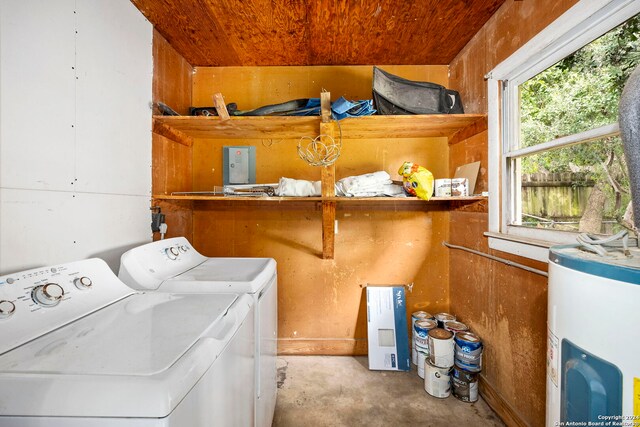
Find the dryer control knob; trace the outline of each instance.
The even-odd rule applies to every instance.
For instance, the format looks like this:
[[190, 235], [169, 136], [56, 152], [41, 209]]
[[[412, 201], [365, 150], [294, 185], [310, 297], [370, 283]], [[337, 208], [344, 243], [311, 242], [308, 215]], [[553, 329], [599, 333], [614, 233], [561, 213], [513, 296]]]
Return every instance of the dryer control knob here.
[[169, 259], [174, 260], [178, 258], [179, 252], [178, 248], [174, 247], [170, 247], [164, 250]]
[[188, 249], [185, 245], [180, 245], [179, 248], [180, 252], [186, 253]]
[[14, 314], [16, 308], [14, 303], [10, 301], [6, 300], [1, 300], [0, 303], [0, 319], [4, 319], [8, 318]]
[[33, 300], [38, 304], [45, 307], [51, 307], [57, 305], [61, 300], [64, 295], [64, 289], [59, 285], [55, 283], [47, 283], [47, 284], [38, 286], [33, 290], [32, 295]]
[[74, 285], [79, 289], [90, 289], [92, 286], [92, 282], [90, 278], [85, 276], [82, 277], [74, 279]]

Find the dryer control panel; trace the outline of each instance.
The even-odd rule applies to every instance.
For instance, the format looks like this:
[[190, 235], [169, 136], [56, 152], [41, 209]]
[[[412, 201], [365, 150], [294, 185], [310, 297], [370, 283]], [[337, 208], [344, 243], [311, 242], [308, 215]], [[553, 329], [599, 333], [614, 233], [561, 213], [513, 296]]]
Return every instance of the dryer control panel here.
[[176, 276], [205, 262], [208, 258], [196, 251], [185, 237], [177, 237], [157, 241], [134, 248], [122, 255], [119, 276], [123, 282], [134, 289], [155, 290], [167, 279]]
[[0, 354], [60, 327], [134, 293], [116, 277], [105, 262], [99, 259], [90, 259], [70, 263], [22, 271], [0, 277], [0, 326], [3, 338], [0, 342]]

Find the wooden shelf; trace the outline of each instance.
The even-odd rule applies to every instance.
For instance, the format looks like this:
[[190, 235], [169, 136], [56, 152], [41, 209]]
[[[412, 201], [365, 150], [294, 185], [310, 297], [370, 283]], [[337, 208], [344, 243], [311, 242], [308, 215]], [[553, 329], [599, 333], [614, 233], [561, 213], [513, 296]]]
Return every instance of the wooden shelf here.
[[488, 199], [484, 196], [452, 197], [432, 197], [428, 202], [414, 197], [368, 197], [364, 198], [352, 197], [272, 197], [262, 196], [258, 197], [254, 196], [220, 196], [198, 195], [153, 195], [153, 199], [162, 200], [189, 201], [219, 201], [232, 202], [236, 201], [249, 202], [272, 202], [276, 203], [297, 202], [326, 202], [349, 203], [380, 204], [378, 203], [417, 203], [415, 202], [428, 203], [465, 202], [471, 203]]
[[[487, 130], [487, 115], [475, 114], [449, 115], [443, 114], [434, 115], [372, 116], [345, 119], [338, 122], [331, 119], [330, 94], [324, 91], [321, 95], [321, 116], [280, 116], [232, 117], [224, 120], [219, 117], [169, 116], [153, 116], [153, 132], [171, 140], [190, 147], [195, 139], [273, 139], [298, 139], [302, 136], [321, 135], [325, 138], [341, 136], [343, 140], [358, 139], [447, 138], [449, 144], [455, 144]], [[384, 197], [362, 198], [335, 197], [335, 164], [321, 168], [322, 197], [262, 197], [207, 195], [171, 195], [157, 194], [152, 197], [159, 201], [180, 201], [217, 202], [253, 204], [289, 203], [290, 207], [311, 202], [322, 205], [322, 221], [323, 259], [334, 259], [336, 205], [342, 205], [377, 207], [381, 209], [397, 209], [398, 205], [411, 209], [421, 204], [451, 204], [452, 208], [461, 204], [472, 204], [486, 199], [486, 197], [435, 197], [426, 202], [417, 198], [402, 198]]]
[[[191, 145], [191, 138], [214, 139], [277, 139], [298, 138], [304, 135], [317, 135], [321, 120], [321, 116], [307, 116], [303, 117], [289, 116], [232, 117], [227, 120], [222, 120], [218, 117], [166, 116], [154, 116], [154, 132], [186, 145]], [[337, 134], [341, 131], [344, 139], [354, 139], [444, 137], [448, 138], [450, 142], [469, 137], [486, 130], [486, 116], [479, 114], [464, 114], [460, 115], [440, 115], [368, 116], [341, 120], [335, 130]]]

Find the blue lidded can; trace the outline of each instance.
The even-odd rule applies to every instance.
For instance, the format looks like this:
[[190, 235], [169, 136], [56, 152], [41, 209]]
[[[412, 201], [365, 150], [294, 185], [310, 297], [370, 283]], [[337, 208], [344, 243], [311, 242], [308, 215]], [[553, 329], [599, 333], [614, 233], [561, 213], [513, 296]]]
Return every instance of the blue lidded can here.
[[427, 338], [429, 331], [437, 327], [437, 322], [432, 319], [423, 319], [415, 322], [414, 327], [414, 332], [415, 342], [416, 346], [421, 347], [428, 347]]
[[461, 368], [470, 372], [480, 372], [482, 369], [482, 357], [483, 347], [482, 340], [476, 335], [470, 332], [459, 332], [454, 336], [455, 348], [455, 363]]

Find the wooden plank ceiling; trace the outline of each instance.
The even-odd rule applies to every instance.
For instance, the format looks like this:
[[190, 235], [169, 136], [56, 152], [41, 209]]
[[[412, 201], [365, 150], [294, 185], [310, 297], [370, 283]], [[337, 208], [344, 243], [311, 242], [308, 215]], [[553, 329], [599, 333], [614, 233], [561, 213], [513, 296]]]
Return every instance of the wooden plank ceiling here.
[[181, 55], [193, 66], [236, 66], [404, 64], [427, 65], [448, 64], [501, 5], [506, 0], [313, 0], [131, 0]]

